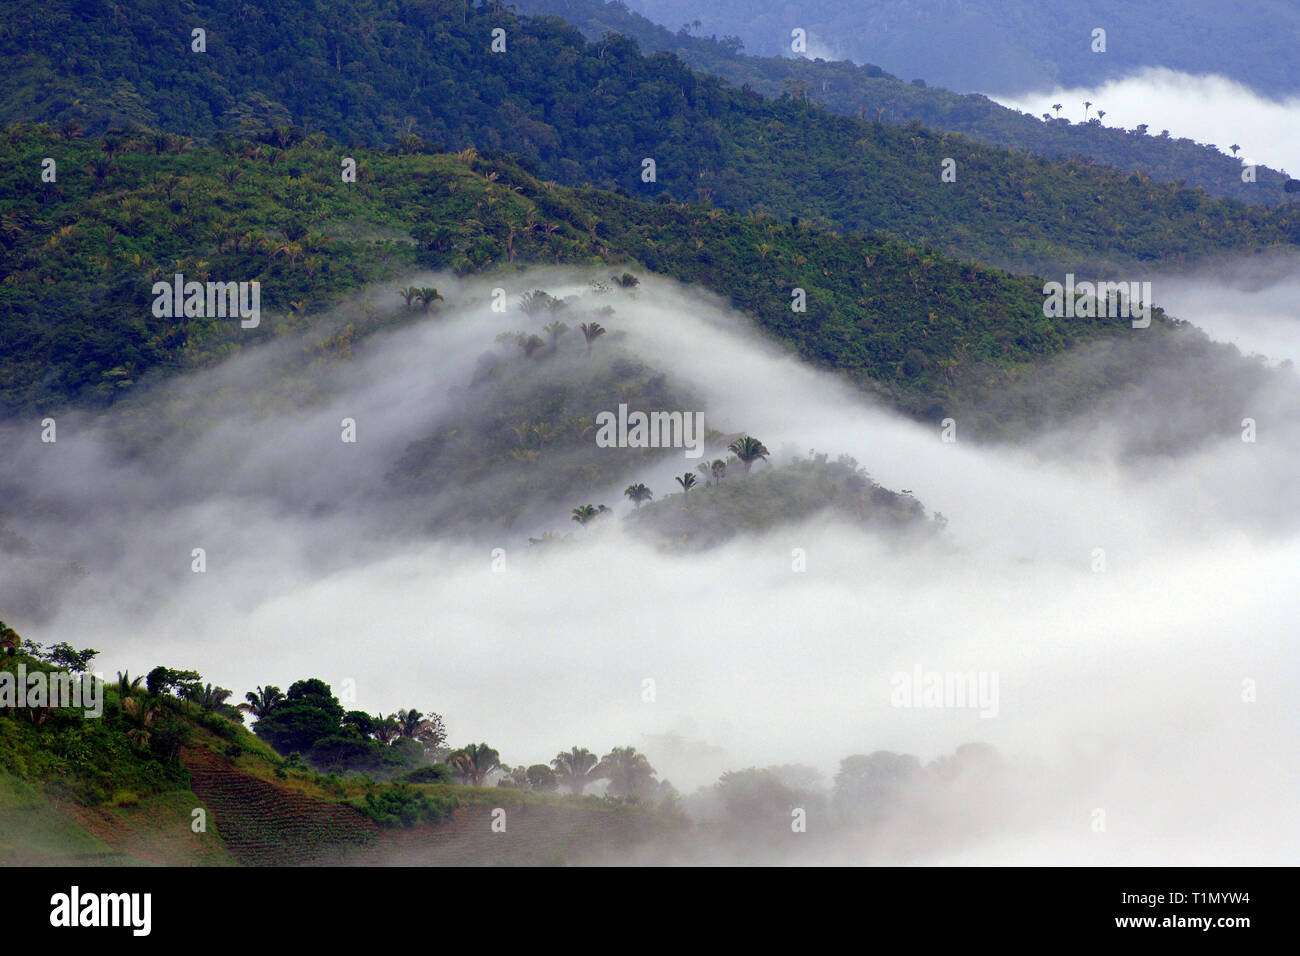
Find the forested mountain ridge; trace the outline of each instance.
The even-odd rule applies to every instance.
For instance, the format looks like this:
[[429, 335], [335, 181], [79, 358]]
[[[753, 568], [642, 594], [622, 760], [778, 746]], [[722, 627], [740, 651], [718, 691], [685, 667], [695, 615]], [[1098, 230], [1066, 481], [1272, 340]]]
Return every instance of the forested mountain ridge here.
[[933, 129], [960, 133], [982, 143], [1058, 158], [1082, 157], [1125, 170], [1144, 172], [1159, 182], [1184, 181], [1189, 187], [1205, 189], [1211, 195], [1270, 206], [1296, 200], [1296, 194], [1283, 192], [1289, 177], [1282, 171], [1256, 165], [1254, 182], [1242, 181], [1243, 161], [1216, 148], [1141, 127], [1129, 130], [1104, 125], [1095, 116], [1086, 122], [1071, 122], [1068, 117], [1078, 115], [1079, 103], [1041, 119], [1001, 105], [980, 93], [959, 94], [927, 84], [921, 78], [908, 82], [870, 64], [786, 56], [756, 56], [741, 54], [739, 37], [705, 37], [683, 29], [675, 33], [631, 11], [618, 0], [519, 0], [518, 8], [532, 15], [555, 15], [578, 27], [591, 42], [612, 31], [633, 38], [645, 52], [671, 52], [693, 69], [720, 76], [773, 98], [789, 92], [841, 114], [904, 125], [914, 119]]
[[[1162, 399], [1207, 409], [1221, 426], [1265, 373], [1227, 346], [1212, 345], [1154, 309], [1150, 329], [1133, 329], [1127, 318], [1046, 318], [1041, 281], [952, 260], [934, 250], [880, 237], [835, 235], [801, 224], [664, 201], [648, 203], [592, 188], [573, 190], [534, 178], [507, 156], [398, 154], [342, 148], [317, 136], [277, 146], [253, 139], [200, 148], [168, 134], [69, 140], [47, 127], [8, 127], [0, 137], [0, 273], [0, 405], [12, 412], [114, 402], [150, 376], [207, 366], [245, 347], [311, 328], [324, 311], [369, 284], [441, 268], [463, 276], [496, 269], [496, 281], [520, 294], [536, 287], [528, 264], [589, 265], [616, 275], [629, 264], [714, 290], [806, 360], [838, 372], [890, 405], [928, 421], [959, 412], [990, 436], [1061, 421], [1162, 364], [1182, 370]], [[257, 329], [218, 319], [159, 318], [151, 311], [152, 285], [179, 272], [195, 280], [260, 281], [263, 317]], [[429, 315], [409, 302], [395, 313], [363, 309], [320, 346], [322, 358], [348, 355], [353, 340], [398, 321], [420, 321]], [[1053, 375], [1051, 362], [1091, 343], [1119, 345], [1093, 375]], [[58, 157], [59, 181], [31, 188], [43, 157]], [[1229, 383], [1202, 389], [1225, 359], [1242, 373]], [[341, 182], [340, 156], [358, 161], [357, 183]], [[1036, 382], [1029, 392], [1013, 385], [1028, 376]], [[807, 311], [792, 309], [801, 288]]]
[[[48, 127], [13, 127], [3, 130], [0, 214], [0, 383], [0, 401], [10, 409], [115, 400], [153, 369], [176, 370], [206, 365], [242, 347], [308, 326], [311, 317], [368, 283], [440, 267], [462, 274], [526, 264], [632, 263], [721, 293], [809, 360], [841, 370], [893, 403], [914, 411], [945, 403], [968, 365], [1025, 363], [1097, 336], [1125, 334], [1126, 319], [1046, 319], [1040, 282], [950, 260], [933, 250], [878, 237], [836, 235], [758, 214], [747, 217], [665, 201], [650, 203], [592, 189], [572, 190], [536, 179], [506, 156], [397, 154], [343, 148], [317, 137], [277, 146], [253, 140], [200, 148], [168, 134], [66, 139]], [[252, 330], [230, 322], [158, 318], [150, 311], [152, 283], [178, 272], [197, 278], [259, 280], [265, 320]], [[32, 173], [45, 157], [58, 157], [58, 181], [31, 188]], [[343, 154], [358, 160], [358, 182], [343, 184], [338, 167]], [[805, 291], [806, 312], [792, 311], [795, 288]]]
[[[507, 10], [450, 0], [357, 0], [319, 10], [306, 0], [264, 5], [221, 1], [181, 12], [149, 0], [86, 10], [63, 0], [32, 9], [10, 4], [0, 51], [14, 67], [4, 78], [5, 119], [46, 119], [68, 130], [153, 129], [202, 138], [240, 129], [305, 127], [357, 145], [404, 143], [408, 149], [502, 149], [518, 154], [539, 176], [570, 184], [589, 183], [650, 198], [662, 195], [820, 222], [827, 228], [888, 233], [913, 243], [930, 241], [951, 254], [1018, 271], [1115, 275], [1156, 259], [1167, 264], [1300, 242], [1300, 207], [1262, 210], [1085, 163], [1051, 161], [972, 143], [961, 136], [836, 116], [792, 99], [771, 101], [691, 71], [671, 55], [642, 56], [632, 40], [618, 36], [589, 45], [577, 30], [552, 19], [518, 18]], [[204, 52], [192, 52], [192, 29], [204, 29]], [[956, 182], [941, 181], [946, 158], [955, 161]], [[646, 158], [655, 160], [654, 182], [642, 181]], [[495, 29], [503, 30], [504, 52], [492, 52]]]

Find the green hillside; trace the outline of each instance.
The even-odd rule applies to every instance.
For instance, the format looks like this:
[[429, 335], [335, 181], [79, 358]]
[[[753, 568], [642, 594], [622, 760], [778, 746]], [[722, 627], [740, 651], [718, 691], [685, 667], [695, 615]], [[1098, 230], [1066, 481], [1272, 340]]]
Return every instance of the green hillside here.
[[[149, 0], [88, 8], [61, 0], [35, 8], [8, 2], [0, 52], [11, 66], [2, 81], [3, 120], [48, 121], [63, 132], [159, 129], [200, 139], [243, 129], [303, 127], [354, 145], [404, 144], [406, 148], [509, 150], [544, 179], [627, 191], [636, 195], [710, 202], [740, 212], [759, 210], [857, 232], [883, 232], [914, 243], [925, 241], [965, 258], [1022, 271], [1093, 273], [1131, 270], [1155, 260], [1167, 265], [1216, 253], [1300, 244], [1300, 207], [1249, 207], [1083, 162], [1051, 161], [978, 144], [952, 134], [839, 117], [790, 98], [774, 101], [689, 70], [672, 55], [643, 56], [632, 40], [616, 36], [589, 45], [578, 30], [553, 19], [520, 18], [495, 4], [476, 8], [458, 0], [357, 0], [320, 9], [305, 0], [268, 4], [205, 3], [179, 8]], [[205, 52], [191, 52], [191, 30], [205, 22]], [[957, 182], [940, 181], [944, 159], [956, 160]], [[493, 53], [493, 29], [504, 30], [505, 50]], [[656, 162], [654, 182], [642, 181], [647, 158]], [[104, 29], [116, 17], [124, 29]]]
[[[935, 250], [877, 237], [845, 236], [759, 214], [744, 216], [666, 201], [649, 203], [594, 189], [573, 190], [536, 179], [506, 156], [404, 154], [342, 148], [317, 137], [274, 145], [256, 139], [202, 147], [166, 135], [67, 140], [48, 127], [9, 127], [0, 136], [4, 188], [0, 214], [0, 408], [13, 411], [114, 403], [148, 379], [209, 365], [242, 349], [313, 328], [325, 311], [365, 285], [439, 268], [463, 275], [491, 272], [519, 290], [530, 288], [529, 263], [592, 266], [599, 276], [644, 269], [711, 289], [754, 318], [761, 329], [808, 361], [843, 374], [868, 393], [929, 423], [953, 413], [980, 427], [967, 435], [1007, 437], [1078, 414], [1160, 367], [1179, 368], [1163, 398], [1213, 418], [1210, 434], [1234, 419], [1267, 373], [1154, 311], [1152, 328], [1134, 331], [1126, 319], [1046, 318], [1041, 281], [953, 261]], [[152, 311], [152, 284], [179, 272], [192, 277], [262, 282], [263, 319], [256, 329], [220, 319], [156, 318]], [[317, 360], [345, 358], [358, 338], [396, 323], [435, 319], [443, 303], [404, 305], [394, 292], [391, 310], [358, 309], [316, 349]], [[1103, 368], [1092, 374], [1054, 375], [1050, 362], [1092, 342], [1113, 342]], [[33, 189], [22, 185], [46, 155], [59, 158], [59, 181]], [[637, 376], [619, 373], [597, 385], [600, 408]], [[358, 183], [341, 182], [340, 155], [358, 160]], [[1205, 391], [1195, 382], [1224, 377], [1221, 366], [1238, 369], [1224, 387]], [[792, 311], [794, 289], [805, 290], [806, 312]], [[533, 401], [524, 390], [502, 408]]]
[[[615, 797], [569, 796], [517, 788], [452, 784], [446, 766], [433, 763], [430, 780], [384, 781], [367, 774], [325, 775], [304, 765], [297, 755], [282, 756], [245, 728], [233, 708], [191, 690], [122, 686], [106, 683], [101, 716], [59, 706], [0, 705], [0, 866], [86, 865], [273, 866], [337, 863], [510, 864], [562, 864], [678, 834], [685, 822], [669, 803]], [[0, 675], [70, 672], [52, 661], [59, 653], [24, 643], [15, 654], [0, 653]], [[515, 837], [501, 841], [490, 827], [494, 809], [506, 808]], [[291, 697], [278, 705], [286, 715], [293, 710]], [[14, 635], [0, 622], [0, 636]]]
[[[760, 215], [745, 217], [669, 202], [647, 203], [596, 190], [571, 190], [538, 180], [504, 157], [393, 154], [331, 146], [317, 139], [279, 147], [252, 140], [199, 148], [166, 136], [64, 140], [47, 127], [11, 127], [3, 132], [4, 198], [0, 202], [5, 280], [0, 287], [0, 399], [9, 408], [115, 401], [152, 371], [167, 373], [208, 364], [247, 346], [306, 328], [321, 311], [367, 283], [398, 278], [421, 268], [449, 269], [459, 274], [545, 263], [605, 264], [611, 273], [630, 263], [717, 291], [810, 361], [839, 370], [904, 409], [931, 414], [956, 399], [967, 366], [1027, 363], [1099, 336], [1132, 334], [1125, 319], [1046, 319], [1040, 282], [952, 261], [937, 252], [881, 238], [838, 235]], [[151, 285], [178, 272], [192, 276], [261, 281], [264, 319], [255, 330], [222, 320], [155, 318]], [[34, 189], [19, 187], [46, 154], [60, 159], [59, 182]], [[331, 348], [392, 321], [385, 314], [358, 318]], [[358, 159], [359, 182], [345, 185], [338, 172], [341, 153]], [[791, 311], [796, 287], [806, 291], [806, 312]], [[416, 305], [407, 321], [428, 315]]]
[[[998, 781], [1001, 758], [987, 745], [968, 744], [925, 765], [915, 756], [878, 751], [845, 755], [829, 789], [813, 766], [783, 765], [726, 772], [713, 784], [682, 797], [635, 747], [615, 747], [602, 757], [577, 746], [560, 751], [549, 764], [506, 766], [495, 749], [481, 743], [447, 751], [440, 716], [407, 709], [385, 718], [351, 711], [338, 721], [342, 708], [325, 683], [312, 679], [296, 682], [286, 695], [267, 685], [245, 695], [256, 733], [248, 732], [225, 692], [190, 672], [158, 667], [143, 682], [123, 674], [106, 685], [99, 714], [51, 701], [0, 705], [0, 866], [581, 865], [619, 863], [813, 861], [842, 840], [885, 834], [885, 813], [902, 808], [905, 790], [920, 788], [946, 800]], [[411, 755], [420, 768], [387, 778], [354, 768], [324, 774], [296, 751], [285, 755], [268, 745], [268, 723], [361, 748]], [[0, 622], [0, 687], [16, 673], [79, 674], [94, 663], [95, 651], [27, 643]], [[791, 806], [807, 808], [821, 825], [791, 843]]]

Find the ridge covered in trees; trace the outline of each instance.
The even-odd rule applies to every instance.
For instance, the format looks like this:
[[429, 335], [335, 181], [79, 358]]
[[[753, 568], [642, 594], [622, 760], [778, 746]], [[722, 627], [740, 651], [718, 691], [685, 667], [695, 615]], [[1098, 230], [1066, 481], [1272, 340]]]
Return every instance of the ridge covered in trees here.
[[[1122, 319], [1048, 319], [1038, 281], [953, 261], [935, 250], [879, 237], [838, 235], [761, 214], [746, 216], [664, 201], [648, 203], [593, 189], [572, 190], [535, 178], [506, 156], [400, 154], [348, 149], [360, 166], [356, 185], [339, 181], [339, 147], [315, 137], [277, 146], [255, 139], [202, 148], [167, 134], [66, 139], [49, 127], [9, 127], [0, 134], [4, 190], [0, 205], [0, 259], [7, 275], [0, 291], [0, 405], [9, 409], [114, 402], [150, 373], [201, 367], [244, 347], [308, 327], [315, 315], [363, 286], [422, 269], [449, 269], [461, 275], [534, 263], [572, 264], [636, 262], [653, 271], [713, 289], [807, 359], [842, 372], [904, 410], [932, 415], [948, 405], [969, 367], [1026, 363], [1096, 337], [1127, 334]], [[222, 320], [156, 317], [151, 285], [178, 274], [260, 281], [264, 319], [257, 329]], [[351, 338], [391, 321], [385, 316], [361, 317], [330, 348], [344, 351]], [[61, 160], [58, 182], [31, 187], [31, 173], [51, 153]], [[416, 305], [412, 292], [408, 318], [438, 314]], [[805, 312], [792, 310], [794, 289], [804, 290]]]
[[980, 143], [1011, 149], [1026, 149], [1048, 158], [1080, 158], [1147, 175], [1158, 182], [1183, 183], [1218, 197], [1269, 206], [1295, 201], [1297, 193], [1285, 191], [1290, 178], [1285, 172], [1258, 165], [1253, 183], [1242, 180], [1243, 159], [1222, 149], [1140, 125], [1132, 130], [1103, 125], [1104, 116], [1085, 119], [1082, 104], [1066, 104], [1040, 118], [1006, 107], [979, 93], [960, 94], [915, 80], [909, 82], [868, 63], [787, 56], [754, 56], [743, 54], [740, 38], [699, 35], [686, 27], [674, 32], [633, 12], [617, 0], [522, 0], [516, 5], [528, 14], [557, 16], [579, 28], [592, 43], [613, 32], [633, 38], [646, 53], [671, 52], [690, 68], [725, 78], [737, 87], [747, 87], [767, 97], [791, 96], [819, 104], [836, 113], [900, 125], [917, 121], [931, 129], [960, 133]]
[[[955, 134], [849, 118], [791, 98], [772, 100], [689, 69], [672, 54], [643, 55], [633, 39], [614, 35], [589, 44], [577, 29], [553, 18], [519, 17], [499, 3], [476, 7], [461, 0], [352, 0], [320, 9], [306, 0], [262, 4], [220, 0], [186, 15], [155, 0], [138, 0], [117, 8], [121, 29], [106, 30], [65, 0], [34, 7], [9, 6], [0, 51], [13, 66], [3, 81], [3, 120], [44, 120], [71, 131], [157, 130], [201, 139], [251, 129], [320, 131], [351, 145], [399, 145], [408, 150], [508, 150], [541, 178], [627, 191], [631, 195], [709, 202], [740, 212], [762, 211], [858, 232], [884, 232], [913, 243], [926, 241], [961, 257], [1012, 269], [1112, 273], [1158, 259], [1167, 264], [1218, 254], [1300, 244], [1300, 206], [1252, 207], [1085, 162], [1050, 160], [975, 143]], [[207, 22], [204, 52], [191, 51], [195, 16]], [[957, 182], [940, 181], [945, 158], [957, 162]], [[655, 163], [654, 181], [642, 180], [647, 158]], [[503, 30], [504, 49], [494, 50], [493, 30]]]

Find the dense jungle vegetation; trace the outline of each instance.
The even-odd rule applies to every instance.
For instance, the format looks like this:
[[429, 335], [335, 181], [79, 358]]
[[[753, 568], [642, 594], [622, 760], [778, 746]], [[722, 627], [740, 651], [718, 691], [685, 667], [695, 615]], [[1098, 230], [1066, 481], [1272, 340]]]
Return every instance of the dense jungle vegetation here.
[[[6, 5], [0, 52], [11, 66], [3, 81], [3, 120], [48, 121], [57, 128], [94, 133], [155, 130], [202, 139], [248, 129], [301, 127], [355, 146], [401, 145], [409, 151], [504, 150], [516, 154], [535, 175], [569, 185], [588, 184], [652, 199], [663, 196], [819, 223], [829, 229], [887, 233], [912, 243], [926, 241], [963, 258], [1021, 271], [1109, 273], [1218, 254], [1300, 244], [1300, 205], [1270, 209], [1221, 200], [1137, 173], [1097, 167], [1089, 162], [1052, 160], [984, 145], [955, 134], [836, 115], [794, 96], [775, 100], [691, 70], [672, 54], [645, 55], [629, 37], [610, 36], [589, 44], [578, 29], [553, 18], [521, 18], [499, 3], [477, 6], [461, 0], [356, 0], [319, 8], [309, 0], [262, 3], [217, 2], [178, 9], [158, 2], [84, 6], [62, 0], [34, 8]], [[941, 181], [944, 159], [956, 162], [956, 182]], [[192, 30], [204, 29], [204, 52], [192, 51]], [[645, 160], [655, 161], [651, 182]]]

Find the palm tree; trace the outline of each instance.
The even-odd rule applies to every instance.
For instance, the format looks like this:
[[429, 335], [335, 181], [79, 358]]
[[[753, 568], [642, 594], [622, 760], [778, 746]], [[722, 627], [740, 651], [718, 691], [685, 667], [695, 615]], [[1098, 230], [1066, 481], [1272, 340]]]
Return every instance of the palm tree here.
[[135, 723], [134, 727], [127, 731], [127, 737], [134, 744], [142, 749], [147, 746], [151, 735], [150, 727], [156, 715], [160, 712], [158, 706], [154, 704], [142, 704], [137, 697], [127, 697], [122, 702], [123, 709]]
[[1099, 121], [1104, 120], [1104, 116], [1106, 115], [1106, 111], [1098, 109], [1098, 115], [1097, 113]]
[[1240, 149], [1241, 147], [1237, 144], [1234, 143], [1229, 147], [1235, 157]]
[[435, 713], [424, 714], [413, 708], [408, 710], [399, 710], [394, 718], [387, 718], [388, 721], [392, 721], [398, 736], [419, 741], [431, 748], [439, 747], [445, 740], [445, 730], [442, 717]]
[[217, 687], [210, 683], [202, 686], [195, 684], [189, 686], [185, 693], [186, 698], [199, 705], [202, 709], [209, 710], [214, 708], [225, 702], [233, 694], [229, 689]]
[[423, 310], [428, 312], [434, 301], [443, 301], [443, 297], [439, 294], [437, 289], [432, 287], [419, 288], [419, 297], [422, 303]]
[[273, 711], [285, 698], [279, 688], [273, 685], [268, 685], [264, 688], [258, 685], [256, 691], [246, 693], [246, 702], [238, 705], [238, 709], [245, 712], [252, 713], [255, 719], [261, 719]]
[[593, 504], [587, 504], [572, 509], [571, 519], [584, 526], [593, 519], [599, 515], [598, 509]]
[[610, 780], [608, 791], [613, 796], [625, 797], [644, 792], [653, 783], [656, 772], [645, 756], [632, 747], [615, 748], [602, 758], [594, 772]]
[[715, 486], [719, 483], [723, 474], [725, 473], [726, 463], [720, 459], [716, 459], [711, 462], [701, 462], [697, 467], [697, 471], [705, 477], [707, 483], [710, 478]]
[[454, 752], [448, 757], [447, 765], [467, 786], [482, 786], [486, 777], [501, 766], [498, 752], [484, 743], [468, 745]]
[[400, 735], [407, 738], [414, 738], [419, 727], [424, 719], [424, 715], [416, 709], [412, 708], [408, 710], [399, 710], [396, 715]]
[[376, 740], [382, 744], [387, 745], [401, 736], [401, 728], [395, 716], [391, 715], [387, 716], [380, 715], [373, 721], [372, 733]]
[[399, 290], [397, 294], [403, 298], [408, 309], [412, 307], [412, 303], [415, 299], [420, 298], [421, 289], [413, 286], [407, 286]]
[[595, 769], [598, 763], [597, 756], [587, 749], [574, 746], [569, 752], [561, 752], [550, 763], [555, 769], [560, 785], [567, 787], [574, 795], [581, 795], [586, 787], [600, 778]]
[[1085, 101], [1084, 106], [1085, 104], [1085, 122], [1087, 118], [1088, 111], [1092, 105], [1093, 105], [1091, 101]]
[[303, 254], [303, 247], [301, 243], [297, 242], [287, 242], [276, 245], [275, 254], [288, 256], [291, 269], [295, 266], [297, 261]]
[[530, 317], [540, 312], [554, 308], [556, 299], [543, 290], [534, 290], [521, 296], [519, 304], [520, 310]]
[[1055, 111], [1058, 116], [1062, 108], [1063, 108], [1063, 104], [1057, 103], [1052, 105], [1052, 109]]
[[117, 672], [119, 694], [123, 698], [128, 697], [137, 690], [144, 679], [142, 675], [131, 679], [129, 671], [123, 672]]
[[690, 489], [696, 485], [697, 481], [693, 473], [689, 472], [675, 479], [679, 485], [683, 488], [684, 494], [688, 497]]
[[729, 444], [729, 449], [743, 464], [747, 474], [754, 462], [761, 459], [765, 459], [771, 454], [762, 442], [751, 436], [745, 436]]
[[554, 320], [545, 326], [543, 330], [547, 333], [551, 341], [552, 348], [556, 348], [558, 343], [558, 338], [569, 331], [571, 329], [565, 323], [558, 320]]
[[652, 499], [653, 494], [649, 488], [643, 483], [637, 483], [629, 486], [624, 490], [624, 495], [632, 501], [635, 507], [639, 509], [642, 503]]
[[597, 338], [606, 333], [606, 329], [602, 327], [599, 323], [592, 322], [579, 324], [579, 330], [583, 335], [586, 341], [588, 355], [591, 355], [593, 343]]

